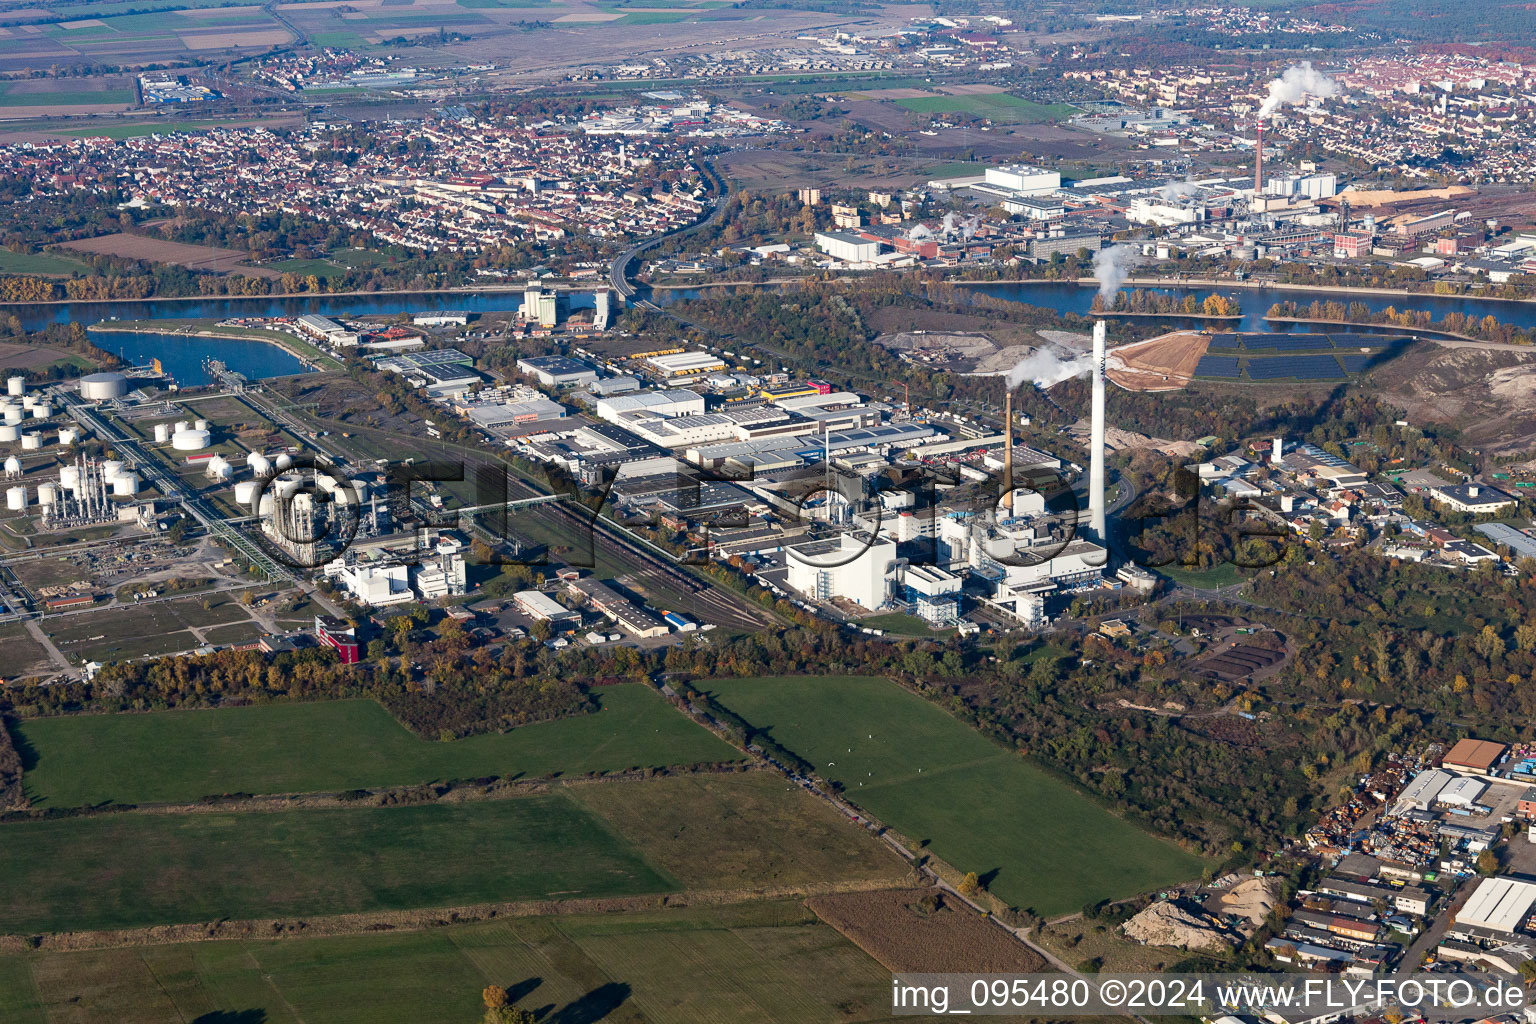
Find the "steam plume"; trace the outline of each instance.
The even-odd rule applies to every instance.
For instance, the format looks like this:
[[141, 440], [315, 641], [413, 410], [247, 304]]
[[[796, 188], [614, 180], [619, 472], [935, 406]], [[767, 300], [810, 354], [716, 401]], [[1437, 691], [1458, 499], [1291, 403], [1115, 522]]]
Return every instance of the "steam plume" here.
[[1158, 193], [1160, 198], [1166, 201], [1175, 201], [1196, 194], [1199, 188], [1191, 175], [1181, 182], [1171, 182], [1161, 188]]
[[1282, 76], [1270, 83], [1268, 95], [1261, 105], [1257, 115], [1262, 122], [1282, 106], [1299, 104], [1308, 94], [1320, 98], [1330, 98], [1337, 95], [1338, 87], [1334, 81], [1312, 67], [1310, 62], [1304, 61], [1286, 69]]
[[1062, 346], [1051, 343], [1036, 349], [1013, 366], [1005, 375], [1007, 387], [1010, 392], [1029, 380], [1044, 389], [1060, 382], [1087, 374], [1092, 368], [1091, 352], [1075, 352]]
[[1098, 294], [1106, 300], [1110, 299], [1121, 287], [1134, 266], [1137, 252], [1133, 246], [1121, 244], [1102, 249], [1094, 256], [1092, 267], [1094, 276], [1099, 282]]

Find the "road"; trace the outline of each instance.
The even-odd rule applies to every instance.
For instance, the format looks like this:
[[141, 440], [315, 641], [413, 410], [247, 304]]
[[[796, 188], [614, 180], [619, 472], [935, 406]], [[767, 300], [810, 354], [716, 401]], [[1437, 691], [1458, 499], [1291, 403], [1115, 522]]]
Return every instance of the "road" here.
[[[729, 194], [724, 182], [708, 161], [700, 163], [701, 174], [709, 181], [715, 194], [712, 210], [707, 217], [688, 226], [638, 243], [623, 251], [610, 262], [608, 275], [610, 286], [628, 303], [638, 291], [628, 278], [629, 266], [640, 253], [667, 240], [679, 238], [694, 233], [719, 220], [724, 214]], [[654, 308], [646, 302], [647, 308]]]

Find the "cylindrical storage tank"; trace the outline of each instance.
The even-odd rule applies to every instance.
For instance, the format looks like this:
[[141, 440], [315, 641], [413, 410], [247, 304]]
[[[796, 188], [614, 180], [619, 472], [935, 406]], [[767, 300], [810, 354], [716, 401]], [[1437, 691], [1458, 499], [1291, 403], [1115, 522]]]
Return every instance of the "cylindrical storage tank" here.
[[198, 430], [209, 430], [209, 424], [206, 419], [197, 419], [194, 424], [194, 428]]
[[171, 425], [167, 423], [159, 423], [154, 426], [153, 431], [154, 440], [159, 443], [164, 443], [170, 440], [171, 432]]
[[25, 411], [18, 406], [10, 406], [4, 410], [4, 418], [6, 423], [13, 425], [20, 424], [25, 419]]
[[293, 460], [291, 456], [285, 453], [277, 456], [275, 462], [276, 469], [280, 472], [291, 468], [293, 464]]
[[338, 489], [339, 485], [336, 479], [327, 473], [319, 473], [316, 478], [316, 483], [319, 491], [329, 494], [334, 492]]
[[7, 394], [11, 396], [22, 396], [25, 391], [25, 378], [22, 376], [12, 376], [7, 379]]
[[271, 461], [261, 454], [253, 452], [247, 458], [247, 465], [253, 474], [258, 477], [266, 475], [271, 468]]
[[42, 447], [42, 433], [34, 432], [23, 434], [21, 440], [23, 450], [40, 450]]
[[179, 431], [192, 429], [192, 421], [178, 421], [174, 427], [174, 431]]
[[13, 424], [0, 424], [0, 442], [14, 442], [18, 440], [20, 436], [20, 428]]
[[104, 480], [116, 475], [124, 468], [124, 463], [119, 460], [103, 460], [100, 464], [101, 475]]
[[23, 486], [15, 486], [6, 490], [6, 501], [8, 510], [15, 511], [25, 509], [27, 502], [27, 488]]
[[275, 497], [269, 490], [260, 497], [257, 514], [264, 517], [272, 515], [275, 504]]
[[133, 497], [139, 490], [139, 479], [136, 473], [129, 471], [125, 471], [111, 478], [112, 495], [119, 497]]
[[33, 394], [23, 395], [21, 402], [22, 408], [29, 410], [35, 407], [38, 402], [38, 396]]
[[205, 430], [185, 429], [187, 430], [177, 430], [172, 436], [171, 441], [174, 449], [180, 451], [196, 451], [207, 447], [211, 442], [211, 435]]
[[21, 461], [16, 456], [12, 455], [5, 460], [4, 469], [7, 475], [15, 474], [19, 475], [22, 471]]
[[58, 444], [66, 446], [75, 444], [79, 438], [79, 433], [76, 429], [70, 428], [64, 428], [59, 431], [58, 440]]
[[60, 482], [62, 487], [70, 491], [78, 491], [80, 484], [80, 479], [79, 468], [76, 466], [63, 466], [60, 472]]
[[286, 501], [291, 496], [300, 491], [303, 485], [301, 481], [290, 478], [286, 478], [278, 481], [277, 492], [279, 498]]
[[51, 405], [46, 403], [36, 403], [32, 409], [32, 415], [34, 419], [48, 419], [54, 414]]
[[57, 486], [51, 483], [43, 483], [38, 486], [38, 501], [41, 506], [50, 507], [57, 503]]
[[261, 492], [261, 482], [251, 480], [237, 482], [234, 489], [235, 503], [243, 508], [249, 508]]
[[103, 372], [89, 375], [80, 379], [80, 393], [82, 398], [89, 401], [97, 401], [115, 399], [125, 397], [128, 392], [128, 380], [123, 374], [114, 372]]

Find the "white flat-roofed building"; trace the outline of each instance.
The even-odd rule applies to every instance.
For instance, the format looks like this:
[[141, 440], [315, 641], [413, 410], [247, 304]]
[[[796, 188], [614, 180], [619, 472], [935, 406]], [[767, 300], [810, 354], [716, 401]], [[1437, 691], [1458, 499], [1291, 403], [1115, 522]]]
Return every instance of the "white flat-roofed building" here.
[[351, 596], [361, 604], [371, 607], [382, 607], [416, 601], [416, 596], [410, 585], [410, 566], [401, 564], [377, 567], [364, 565], [344, 567], [336, 576]]
[[635, 416], [623, 420], [624, 427], [640, 437], [664, 448], [679, 449], [738, 437], [738, 426], [728, 417], [717, 414], [698, 414], [678, 417]]
[[592, 384], [598, 380], [597, 371], [587, 363], [561, 355], [522, 357], [516, 364], [519, 371], [533, 376], [542, 384], [548, 387], [559, 387]]
[[873, 261], [879, 254], [882, 243], [851, 231], [833, 231], [829, 232], [816, 232], [814, 236], [815, 244], [821, 251], [834, 258], [851, 263], [867, 263]]
[[645, 362], [656, 371], [668, 377], [694, 376], [723, 370], [727, 367], [723, 360], [708, 353], [695, 351], [654, 356], [646, 358]]
[[536, 620], [549, 621], [556, 623], [579, 622], [580, 618], [579, 613], [560, 604], [543, 592], [532, 590], [519, 592], [513, 596], [514, 604], [521, 610]]
[[871, 611], [880, 607], [888, 600], [892, 570], [897, 560], [895, 543], [862, 533], [854, 533], [790, 546], [785, 549], [789, 585], [814, 600], [822, 601], [843, 598]]
[[617, 395], [600, 399], [593, 405], [598, 418], [614, 423], [619, 423], [625, 414], [642, 413], [665, 417], [703, 414], [705, 407], [704, 397], [695, 392], [684, 389], [661, 390]]
[[986, 184], [1028, 196], [1043, 195], [1056, 191], [1061, 188], [1061, 176], [1059, 172], [1032, 165], [1022, 164], [1011, 164], [986, 168], [984, 178]]
[[1432, 489], [1429, 496], [1435, 503], [1466, 514], [1496, 514], [1515, 507], [1516, 499], [1499, 490], [1474, 484], [1463, 484]]
[[913, 612], [931, 626], [940, 627], [954, 626], [958, 621], [958, 604], [961, 588], [961, 579], [957, 574], [935, 566], [910, 564], [900, 578], [905, 598], [911, 605]]
[[1519, 931], [1528, 917], [1536, 897], [1536, 883], [1504, 877], [1491, 877], [1483, 880], [1459, 912], [1455, 914], [1452, 932], [1467, 929], [1485, 929], [1490, 932], [1507, 934]]
[[465, 311], [438, 310], [416, 314], [412, 318], [412, 323], [419, 326], [437, 326], [464, 325], [468, 323], [469, 313]]

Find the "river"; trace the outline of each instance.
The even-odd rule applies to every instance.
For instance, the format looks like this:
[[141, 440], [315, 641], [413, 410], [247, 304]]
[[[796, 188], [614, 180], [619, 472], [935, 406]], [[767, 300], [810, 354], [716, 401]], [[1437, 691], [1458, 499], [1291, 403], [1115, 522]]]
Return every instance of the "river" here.
[[[134, 320], [244, 316], [296, 316], [303, 313], [330, 315], [384, 315], [443, 308], [480, 312], [516, 309], [522, 297], [516, 291], [485, 292], [385, 293], [373, 295], [216, 298], [180, 301], [98, 302], [0, 306], [0, 313], [14, 313], [28, 330], [37, 330], [49, 323], [80, 322], [90, 325], [111, 318]], [[1437, 320], [1453, 311], [1476, 317], [1488, 315], [1523, 328], [1536, 327], [1536, 304], [1453, 296], [1376, 294], [1347, 291], [1302, 291], [1263, 286], [1250, 288], [1166, 287], [1150, 289], [1173, 295], [1193, 294], [1198, 300], [1217, 292], [1238, 300], [1244, 315], [1237, 329], [1254, 332], [1271, 329], [1262, 318], [1274, 303], [1290, 299], [1304, 305], [1315, 300], [1363, 303], [1374, 312], [1387, 308], [1426, 310]], [[137, 364], [156, 355], [181, 384], [203, 382], [202, 358], [213, 355], [253, 379], [298, 372], [298, 360], [275, 346], [257, 341], [191, 338], [155, 334], [139, 335], [94, 333], [95, 342]], [[1068, 282], [1030, 282], [1022, 283], [973, 283], [967, 287], [995, 297], [1082, 315], [1090, 313], [1095, 287]], [[662, 304], [716, 292], [682, 288], [640, 294]], [[591, 307], [591, 292], [566, 293], [572, 308]], [[1228, 321], [1221, 328], [1234, 329]]]

